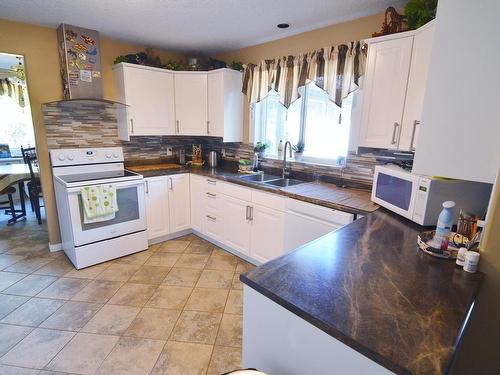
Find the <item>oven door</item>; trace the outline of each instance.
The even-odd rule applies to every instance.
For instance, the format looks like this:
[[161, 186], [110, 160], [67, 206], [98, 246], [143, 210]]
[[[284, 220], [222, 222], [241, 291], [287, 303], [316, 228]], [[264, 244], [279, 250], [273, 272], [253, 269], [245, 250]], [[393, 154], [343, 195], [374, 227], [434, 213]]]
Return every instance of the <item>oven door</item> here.
[[75, 246], [79, 246], [125, 235], [145, 230], [147, 228], [145, 212], [145, 203], [144, 180], [133, 180], [131, 181], [118, 182], [113, 184], [116, 188], [118, 208], [114, 218], [106, 221], [85, 224], [84, 219], [83, 206], [80, 187], [68, 188], [69, 207]]
[[411, 220], [413, 217], [416, 195], [419, 183], [420, 177], [412, 174], [406, 171], [390, 167], [376, 166], [375, 171], [371, 199], [376, 203], [398, 214]]

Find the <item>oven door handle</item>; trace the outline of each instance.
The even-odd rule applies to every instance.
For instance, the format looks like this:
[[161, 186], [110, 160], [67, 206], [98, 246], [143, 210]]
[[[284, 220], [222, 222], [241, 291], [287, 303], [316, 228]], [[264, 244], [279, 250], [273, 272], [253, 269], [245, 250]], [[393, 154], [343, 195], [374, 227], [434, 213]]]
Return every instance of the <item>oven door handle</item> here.
[[[99, 184], [95, 184], [96, 186], [99, 185], [112, 185], [117, 189], [127, 188], [132, 187], [144, 186], [144, 180], [136, 180], [132, 182], [123, 182], [113, 183]], [[80, 193], [82, 188], [86, 186], [82, 185], [81, 187], [75, 187], [66, 189], [68, 193]]]

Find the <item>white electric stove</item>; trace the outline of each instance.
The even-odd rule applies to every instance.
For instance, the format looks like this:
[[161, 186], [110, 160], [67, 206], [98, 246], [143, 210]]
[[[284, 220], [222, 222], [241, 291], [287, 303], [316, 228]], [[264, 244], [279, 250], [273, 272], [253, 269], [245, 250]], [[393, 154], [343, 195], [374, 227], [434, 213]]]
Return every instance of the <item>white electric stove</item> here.
[[[121, 147], [111, 147], [107, 148], [69, 149], [59, 149], [50, 151], [58, 215], [63, 249], [74, 265], [78, 269], [82, 268], [147, 249], [148, 245], [145, 206], [144, 181], [142, 176], [124, 168], [124, 162], [123, 151]], [[116, 189], [118, 208], [114, 218], [105, 221], [90, 223], [84, 223], [83, 205], [81, 195], [82, 187], [103, 184], [113, 185]]]

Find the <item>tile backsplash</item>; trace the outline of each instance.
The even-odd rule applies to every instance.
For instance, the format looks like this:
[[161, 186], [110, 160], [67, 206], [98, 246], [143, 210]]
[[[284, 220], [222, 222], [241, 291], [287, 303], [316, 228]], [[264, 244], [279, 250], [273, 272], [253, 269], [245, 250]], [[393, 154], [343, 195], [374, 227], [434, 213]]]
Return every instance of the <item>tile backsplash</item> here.
[[[205, 155], [210, 149], [221, 152], [224, 148], [225, 154], [224, 160], [231, 162], [236, 162], [241, 158], [251, 159], [253, 155], [253, 145], [246, 143], [223, 143], [221, 138], [212, 137], [170, 136], [142, 136], [132, 137], [129, 142], [122, 141], [118, 138], [116, 108], [113, 104], [95, 102], [75, 101], [63, 103], [43, 105], [43, 109], [48, 149], [122, 146], [127, 164], [149, 163], [164, 160], [177, 161], [178, 149], [184, 149], [189, 156], [193, 144], [201, 144]], [[344, 167], [336, 167], [295, 162], [291, 163], [292, 173], [315, 174], [332, 178], [368, 185], [372, 183], [373, 173], [376, 162], [373, 157], [359, 155], [350, 152], [348, 156]], [[283, 161], [264, 157], [260, 163], [262, 169], [280, 169]], [[173, 151], [174, 155], [168, 156], [169, 148]]]

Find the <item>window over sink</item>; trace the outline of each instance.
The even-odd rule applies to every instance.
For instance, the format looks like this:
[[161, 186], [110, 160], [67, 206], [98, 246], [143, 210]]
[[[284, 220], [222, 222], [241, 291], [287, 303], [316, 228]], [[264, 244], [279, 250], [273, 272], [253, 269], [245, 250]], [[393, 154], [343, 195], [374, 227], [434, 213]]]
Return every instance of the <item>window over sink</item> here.
[[288, 110], [279, 102], [279, 97], [275, 90], [271, 90], [265, 99], [255, 104], [253, 108], [253, 113], [255, 137], [255, 142], [267, 143], [269, 147], [266, 151], [266, 156], [273, 157], [278, 157], [278, 145], [280, 141], [290, 141], [293, 146], [302, 141], [305, 147], [301, 161], [305, 162], [323, 164], [337, 164], [344, 159], [348, 151], [352, 104], [352, 94], [343, 100], [342, 108], [338, 107], [335, 103], [329, 100], [328, 94], [313, 83], [299, 88], [300, 98], [291, 104]]

